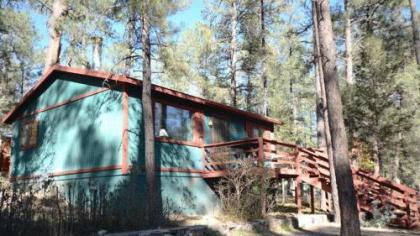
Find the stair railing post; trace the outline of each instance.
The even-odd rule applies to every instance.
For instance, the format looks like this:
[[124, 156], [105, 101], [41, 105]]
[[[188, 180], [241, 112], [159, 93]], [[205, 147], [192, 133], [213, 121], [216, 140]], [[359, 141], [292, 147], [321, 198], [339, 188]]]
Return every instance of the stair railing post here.
[[302, 191], [301, 184], [301, 176], [300, 159], [299, 150], [300, 149], [296, 148], [296, 156], [295, 158], [297, 175], [296, 179], [295, 194], [295, 198], [297, 209], [298, 214], [300, 214], [302, 209], [302, 194], [301, 189]]
[[408, 192], [405, 191], [404, 194], [404, 198], [406, 205], [406, 210], [407, 218], [406, 227], [407, 229], [410, 228], [410, 223], [411, 225], [410, 218], [410, 212], [411, 214], [410, 207], [410, 201]]
[[311, 204], [310, 202], [311, 208], [311, 213], [314, 214], [315, 212], [315, 205], [314, 192], [314, 188], [311, 184], [310, 189], [310, 196]]
[[261, 174], [261, 213], [264, 217], [266, 215], [267, 211], [267, 204], [265, 180], [265, 175], [264, 156], [264, 142], [263, 137], [258, 137], [258, 150], [257, 165], [259, 170]]

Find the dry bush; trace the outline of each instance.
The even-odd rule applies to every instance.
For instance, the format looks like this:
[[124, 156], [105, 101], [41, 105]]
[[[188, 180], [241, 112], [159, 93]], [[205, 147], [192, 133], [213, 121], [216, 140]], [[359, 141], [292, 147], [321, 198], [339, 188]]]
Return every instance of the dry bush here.
[[264, 168], [258, 167], [254, 161], [249, 159], [243, 159], [231, 164], [226, 164], [226, 174], [216, 186], [216, 191], [220, 197], [223, 213], [229, 218], [235, 220], [246, 220], [262, 218], [263, 214], [262, 210], [264, 202], [265, 202], [267, 212], [271, 210], [274, 202], [274, 200], [269, 193], [270, 181], [268, 171]]
[[19, 186], [14, 186], [4, 179], [0, 179], [0, 235], [81, 235], [94, 234], [102, 229], [109, 231], [120, 231], [144, 229], [167, 225], [171, 225], [170, 215], [179, 212], [169, 200], [159, 200], [161, 209], [148, 209], [145, 197], [145, 190], [140, 188], [141, 182], [131, 180], [139, 178], [131, 177], [121, 182], [112, 190], [105, 184], [89, 181], [87, 185], [80, 182], [67, 183], [59, 185], [51, 181], [38, 181], [38, 183], [20, 183]]

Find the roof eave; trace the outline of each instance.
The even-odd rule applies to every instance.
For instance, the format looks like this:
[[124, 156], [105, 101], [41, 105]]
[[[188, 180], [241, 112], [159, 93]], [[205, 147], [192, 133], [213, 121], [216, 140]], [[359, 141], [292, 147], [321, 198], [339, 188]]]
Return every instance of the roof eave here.
[[[38, 89], [53, 73], [58, 72], [76, 74], [99, 78], [105, 80], [107, 79], [122, 83], [137, 86], [142, 86], [142, 81], [126, 76], [103, 71], [96, 71], [80, 68], [74, 68], [55, 64], [46, 71], [41, 77], [33, 88], [26, 93], [18, 104], [2, 118], [1, 123], [10, 124], [13, 122], [13, 117], [20, 107], [29, 99], [33, 96]], [[177, 91], [157, 85], [153, 85], [152, 88], [155, 92], [188, 100], [192, 102], [220, 109], [229, 110], [230, 112], [245, 116], [249, 118], [268, 123], [271, 123], [275, 125], [283, 125], [282, 121], [272, 118], [253, 113], [247, 112], [224, 104], [201, 98]]]

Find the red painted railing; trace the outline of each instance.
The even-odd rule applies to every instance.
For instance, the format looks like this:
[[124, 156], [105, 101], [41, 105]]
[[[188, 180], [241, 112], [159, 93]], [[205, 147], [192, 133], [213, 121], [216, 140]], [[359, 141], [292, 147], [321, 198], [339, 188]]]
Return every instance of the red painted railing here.
[[[305, 148], [293, 144], [261, 138], [254, 138], [249, 139], [222, 143], [211, 144], [204, 147], [204, 166], [203, 177], [208, 178], [222, 177], [231, 168], [237, 167], [236, 164], [245, 159], [253, 160], [256, 164], [261, 164], [272, 171], [271, 173], [274, 178], [295, 178], [297, 182], [303, 182], [331, 193], [329, 164], [329, 160], [325, 152], [319, 149]], [[420, 207], [417, 202], [420, 198], [420, 196], [415, 190], [404, 185], [395, 183], [381, 176], [374, 176], [361, 170], [353, 169], [353, 177], [358, 200], [359, 209], [365, 212], [372, 213], [374, 209], [374, 205], [379, 209], [386, 209], [391, 210], [395, 217], [389, 223], [393, 225], [407, 228], [411, 228], [420, 226]], [[297, 199], [298, 209], [301, 203], [299, 199]], [[301, 195], [299, 191], [297, 187], [297, 195]]]

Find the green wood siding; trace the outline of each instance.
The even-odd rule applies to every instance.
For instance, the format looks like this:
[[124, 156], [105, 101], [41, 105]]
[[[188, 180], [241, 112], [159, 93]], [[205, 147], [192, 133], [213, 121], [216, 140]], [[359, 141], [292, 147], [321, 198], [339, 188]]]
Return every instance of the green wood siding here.
[[[91, 168], [119, 164], [121, 160], [121, 151], [122, 117], [121, 95], [120, 91], [110, 90], [75, 102], [73, 103], [40, 113], [34, 116], [38, 121], [38, 140], [36, 148], [25, 150], [20, 147], [18, 136], [14, 137], [12, 176], [42, 174], [61, 171], [76, 170], [83, 168]], [[15, 132], [19, 133], [21, 122], [16, 122]]]
[[74, 75], [62, 75], [59, 79], [55, 80], [52, 84], [42, 90], [42, 94], [38, 98], [31, 101], [25, 108], [24, 113], [28, 113], [49, 106], [65, 101], [76, 96], [81, 95], [85, 93], [94, 91], [103, 86], [102, 85], [101, 81]]

